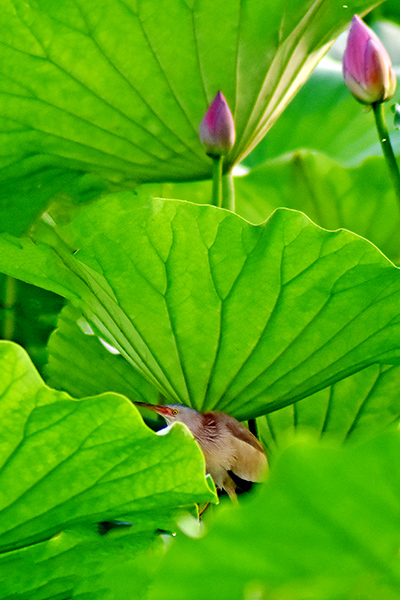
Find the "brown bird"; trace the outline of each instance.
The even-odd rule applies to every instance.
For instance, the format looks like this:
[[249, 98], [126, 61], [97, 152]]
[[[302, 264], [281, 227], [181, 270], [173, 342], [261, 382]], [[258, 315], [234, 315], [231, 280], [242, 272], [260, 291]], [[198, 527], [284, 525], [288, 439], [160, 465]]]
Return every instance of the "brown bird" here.
[[244, 425], [228, 414], [218, 411], [201, 413], [190, 407], [178, 404], [162, 405], [152, 405], [135, 401], [136, 405], [147, 408], [163, 416], [168, 425], [178, 421], [184, 423], [192, 433], [202, 450], [205, 457], [207, 473], [211, 475], [217, 487], [227, 492], [231, 499], [236, 499], [236, 488], [251, 488], [251, 483], [261, 481], [267, 469], [267, 458], [263, 447], [258, 440]]

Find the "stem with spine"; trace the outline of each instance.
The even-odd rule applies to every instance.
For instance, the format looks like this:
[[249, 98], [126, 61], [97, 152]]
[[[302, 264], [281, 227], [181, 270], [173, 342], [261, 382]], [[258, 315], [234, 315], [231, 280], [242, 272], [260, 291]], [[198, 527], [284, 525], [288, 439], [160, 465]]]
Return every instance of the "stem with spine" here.
[[212, 203], [214, 206], [221, 207], [222, 205], [222, 178], [223, 156], [211, 156], [213, 162], [212, 185]]
[[398, 165], [394, 153], [386, 123], [383, 104], [381, 103], [373, 103], [372, 106], [373, 110], [380, 143], [382, 148], [383, 154], [386, 161], [396, 196], [400, 207], [400, 174]]
[[5, 281], [4, 295], [3, 308], [4, 318], [3, 322], [2, 339], [7, 340], [13, 340], [15, 329], [15, 307], [17, 291], [17, 283], [16, 279], [10, 276], [6, 276]]
[[231, 171], [223, 175], [223, 156], [210, 155], [213, 161], [212, 184], [212, 205], [230, 210], [230, 211], [235, 212], [235, 206], [234, 185]]
[[222, 178], [222, 202], [221, 206], [226, 209], [231, 210], [229, 211], [235, 212], [235, 205], [234, 184], [233, 177], [231, 171], [227, 172]]

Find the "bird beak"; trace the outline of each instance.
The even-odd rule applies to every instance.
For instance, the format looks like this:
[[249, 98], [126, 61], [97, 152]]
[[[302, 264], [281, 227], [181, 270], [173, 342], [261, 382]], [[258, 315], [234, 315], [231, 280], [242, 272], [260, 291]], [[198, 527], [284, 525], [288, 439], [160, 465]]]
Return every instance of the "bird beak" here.
[[163, 416], [169, 416], [172, 414], [170, 408], [166, 406], [160, 405], [153, 405], [141, 402], [134, 402], [135, 405], [141, 407], [151, 410]]

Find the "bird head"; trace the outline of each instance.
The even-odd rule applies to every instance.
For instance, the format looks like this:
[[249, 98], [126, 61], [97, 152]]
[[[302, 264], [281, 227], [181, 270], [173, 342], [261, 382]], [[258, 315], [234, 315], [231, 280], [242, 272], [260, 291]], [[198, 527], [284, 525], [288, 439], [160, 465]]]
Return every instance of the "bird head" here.
[[146, 408], [162, 416], [169, 425], [177, 421], [184, 423], [192, 432], [196, 430], [198, 425], [201, 423], [202, 417], [201, 413], [194, 409], [185, 405], [178, 404], [160, 405], [155, 405], [139, 402], [135, 402], [135, 405]]

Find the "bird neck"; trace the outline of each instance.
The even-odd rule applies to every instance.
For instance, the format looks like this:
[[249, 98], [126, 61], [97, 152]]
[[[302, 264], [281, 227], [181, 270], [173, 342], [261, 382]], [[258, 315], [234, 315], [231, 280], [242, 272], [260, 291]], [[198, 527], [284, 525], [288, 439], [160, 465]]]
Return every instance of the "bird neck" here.
[[214, 443], [218, 440], [219, 434], [219, 428], [217, 420], [213, 413], [205, 413], [203, 414], [199, 413], [199, 419], [197, 419], [192, 423], [190, 428], [194, 436], [198, 442], [203, 448], [209, 445]]

